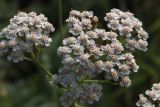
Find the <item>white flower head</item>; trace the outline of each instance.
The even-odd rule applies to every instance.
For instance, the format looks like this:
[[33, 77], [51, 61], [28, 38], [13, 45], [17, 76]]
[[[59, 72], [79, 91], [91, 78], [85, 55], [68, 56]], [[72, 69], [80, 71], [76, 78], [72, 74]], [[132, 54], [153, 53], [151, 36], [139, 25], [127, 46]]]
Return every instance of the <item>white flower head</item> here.
[[136, 104], [136, 105], [140, 107], [140, 106], [143, 107], [155, 107], [154, 103], [153, 105], [152, 102], [147, 99], [143, 94], [141, 94], [139, 95], [140, 99]]
[[[112, 9], [111, 12], [107, 13], [104, 19], [107, 23], [107, 27], [109, 28], [109, 32], [105, 29], [97, 27], [98, 23], [98, 18], [94, 15], [92, 11], [87, 11], [79, 12], [81, 11], [72, 10], [69, 17], [66, 21], [69, 28], [69, 32], [73, 35], [69, 37], [63, 39], [63, 45], [59, 47], [57, 51], [58, 55], [62, 57], [62, 62], [63, 66], [61, 67], [59, 71], [62, 71], [56, 76], [60, 79], [57, 83], [64, 87], [68, 87], [68, 84], [73, 84], [71, 85], [76, 87], [74, 87], [70, 93], [75, 94], [67, 97], [73, 97], [69, 99], [69, 103], [74, 100], [75, 97], [79, 99], [81, 103], [87, 103], [91, 104], [96, 101], [98, 101], [101, 95], [100, 90], [100, 85], [97, 90], [97, 85], [88, 84], [83, 85], [83, 80], [88, 79], [88, 81], [93, 80], [91, 79], [96, 79], [97, 75], [101, 73], [104, 75], [105, 80], [110, 80], [120, 84], [122, 86], [127, 87], [131, 86], [132, 82], [130, 78], [130, 75], [135, 72], [138, 72], [139, 68], [134, 57], [132, 53], [135, 49], [145, 51], [147, 50], [148, 43], [147, 42], [148, 35], [142, 27], [142, 23], [136, 18], [134, 16], [131, 12], [124, 12], [118, 9]], [[154, 107], [151, 102], [142, 102], [144, 103], [139, 102], [138, 105], [144, 105], [144, 107]], [[66, 80], [65, 76], [70, 74], [74, 74], [72, 76], [70, 75]], [[68, 79], [71, 80], [73, 81], [68, 81]], [[150, 95], [152, 94], [147, 94]]]
[[[42, 47], [46, 47], [51, 45], [49, 44], [53, 41], [52, 40], [49, 36], [49, 33], [54, 31], [55, 30], [52, 24], [47, 21], [47, 17], [46, 17], [42, 14], [38, 15], [34, 12], [32, 12], [28, 14], [24, 12], [20, 12], [12, 18], [10, 20], [10, 24], [1, 31], [1, 35], [3, 35], [5, 40], [5, 43], [2, 39], [1, 43], [1, 47], [4, 52], [8, 51], [11, 54], [8, 56], [8, 60], [13, 60], [13, 62], [17, 62], [21, 61], [25, 59], [25, 55], [26, 53], [30, 53], [36, 46]], [[5, 46], [2, 45], [6, 44], [5, 45]], [[16, 52], [17, 51], [19, 52]]]

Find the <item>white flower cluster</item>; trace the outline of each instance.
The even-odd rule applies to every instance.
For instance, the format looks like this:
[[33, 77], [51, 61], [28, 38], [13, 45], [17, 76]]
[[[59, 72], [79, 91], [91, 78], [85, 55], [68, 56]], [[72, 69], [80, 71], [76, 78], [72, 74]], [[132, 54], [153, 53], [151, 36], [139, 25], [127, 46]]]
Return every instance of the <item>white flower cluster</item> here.
[[140, 98], [138, 102], [136, 104], [137, 106], [146, 107], [155, 107], [155, 105], [147, 98], [142, 94], [139, 95]]
[[[142, 22], [140, 21], [136, 18], [134, 16], [131, 12], [122, 12], [121, 10], [117, 9], [112, 9], [111, 12], [105, 14], [107, 15], [104, 18], [105, 21], [107, 21], [107, 26], [113, 30], [118, 30], [120, 35], [126, 37], [125, 42], [126, 40], [126, 48], [131, 49], [129, 50], [134, 50], [135, 48], [139, 50], [147, 51], [147, 47], [148, 45], [147, 41], [146, 41], [148, 37], [148, 33], [142, 28]], [[135, 33], [135, 35], [134, 35], [131, 33]]]
[[73, 104], [74, 101], [75, 103], [76, 98], [79, 99], [80, 99], [80, 103], [85, 104], [85, 103], [92, 104], [96, 101], [99, 101], [100, 96], [101, 98], [102, 92], [102, 86], [98, 84], [94, 83], [90, 84], [83, 83], [85, 84], [81, 84], [81, 86], [77, 88], [70, 90], [72, 91], [66, 92], [62, 95], [64, 96], [61, 96], [60, 100], [62, 104], [62, 105], [67, 106], [69, 106]]
[[74, 35], [80, 35], [86, 33], [83, 31], [88, 30], [90, 30], [92, 28], [92, 24], [97, 22], [98, 20], [99, 19], [95, 16], [93, 16], [93, 12], [91, 11], [85, 11], [81, 12], [79, 11], [73, 10], [70, 12], [70, 16], [66, 21], [68, 24], [70, 34], [71, 33]]
[[[98, 17], [94, 16], [92, 12], [85, 11], [81, 12], [73, 10], [70, 13], [70, 17], [66, 20], [68, 24], [69, 28], [69, 32], [73, 34], [74, 36], [63, 39], [63, 46], [60, 46], [57, 51], [57, 55], [62, 56], [63, 67], [59, 69], [59, 74], [53, 79], [54, 83], [62, 86], [66, 88], [68, 87], [73, 88], [81, 87], [80, 81], [87, 80], [95, 79], [99, 73], [105, 74], [104, 78], [107, 80], [115, 81], [119, 82], [121, 86], [130, 87], [131, 83], [129, 76], [132, 72], [138, 72], [139, 67], [136, 62], [132, 53], [134, 47], [140, 50], [145, 51], [147, 50], [147, 46], [148, 44], [146, 40], [148, 37], [148, 35], [145, 31], [145, 37], [142, 38], [142, 35], [138, 34], [135, 38], [134, 33], [129, 31], [126, 37], [120, 36], [114, 30], [111, 24], [112, 21], [118, 21], [117, 29], [125, 29], [127, 26], [131, 29], [135, 28], [138, 32], [143, 31], [142, 25], [136, 25], [136, 28], [132, 26], [136, 23], [131, 20], [136, 20], [137, 24], [142, 23], [135, 18], [132, 14], [128, 12], [123, 12], [117, 9], [111, 9], [111, 13], [107, 13], [105, 20], [109, 22], [108, 27], [111, 28], [111, 31], [107, 31], [104, 29], [95, 28], [94, 24], [98, 23]], [[123, 20], [124, 21], [129, 21], [127, 25], [119, 22]], [[127, 43], [122, 41], [121, 41], [120, 37], [126, 39]], [[120, 35], [125, 33], [121, 31]], [[122, 14], [123, 18], [119, 16]], [[83, 21], [87, 19], [89, 21]], [[139, 37], [139, 39], [136, 43], [136, 41]], [[76, 29], [78, 25], [78, 30]]]
[[146, 107], [155, 107], [155, 104], [154, 104], [156, 101], [160, 101], [160, 83], [156, 84], [153, 84], [152, 88], [150, 89], [152, 90], [148, 90], [144, 93], [149, 97], [150, 100], [149, 101], [146, 97], [145, 98], [143, 94], [138, 95], [140, 96], [140, 100], [136, 103], [137, 106]]
[[9, 54], [7, 58], [9, 59], [7, 60], [11, 60], [14, 62], [18, 62], [24, 60], [25, 54], [31, 52], [35, 46], [44, 47], [49, 46], [53, 39], [49, 38], [49, 33], [54, 31], [55, 30], [52, 24], [47, 21], [48, 19], [42, 14], [38, 15], [34, 12], [32, 12], [28, 14], [23, 12], [19, 12], [17, 15], [10, 19], [10, 24], [1, 31], [1, 37], [4, 39], [0, 41], [0, 53], [6, 53], [8, 52]]

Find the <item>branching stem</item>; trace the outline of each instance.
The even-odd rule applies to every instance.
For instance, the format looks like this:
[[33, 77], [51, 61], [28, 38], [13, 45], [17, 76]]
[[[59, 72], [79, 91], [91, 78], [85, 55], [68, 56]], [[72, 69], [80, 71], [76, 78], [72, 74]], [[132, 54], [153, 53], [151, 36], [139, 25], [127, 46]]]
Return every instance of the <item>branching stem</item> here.
[[32, 54], [32, 59], [30, 58], [25, 57], [27, 58], [25, 58], [26, 60], [34, 62], [43, 72], [43, 74], [48, 75], [46, 76], [52, 77], [54, 75], [48, 71], [39, 61], [36, 57], [32, 51], [31, 56]]

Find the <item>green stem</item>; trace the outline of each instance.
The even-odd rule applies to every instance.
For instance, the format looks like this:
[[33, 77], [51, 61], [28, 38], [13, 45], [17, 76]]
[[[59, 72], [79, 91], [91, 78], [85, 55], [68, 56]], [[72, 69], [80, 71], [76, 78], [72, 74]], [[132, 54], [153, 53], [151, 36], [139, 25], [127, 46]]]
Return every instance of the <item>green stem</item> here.
[[29, 61], [33, 61], [32, 60], [31, 58], [26, 57], [24, 59]]
[[75, 102], [74, 105], [76, 107], [85, 107]]
[[36, 65], [42, 69], [43, 73], [50, 77], [54, 76], [51, 74], [53, 73], [51, 73], [47, 70], [46, 70], [42, 64], [38, 61], [33, 52], [32, 55], [33, 59], [30, 60], [36, 64]]
[[91, 83], [106, 83], [114, 85], [118, 85], [118, 83], [110, 82], [112, 81], [102, 80], [82, 80], [82, 82]]
[[41, 49], [37, 47], [36, 48], [37, 52], [37, 56], [36, 57], [39, 62], [40, 56]]
[[40, 61], [34, 60], [35, 64], [41, 68], [47, 76], [52, 77], [53, 76], [49, 71], [45, 69], [43, 65], [40, 63], [38, 62]]
[[58, 4], [59, 8], [58, 11], [59, 17], [59, 21], [60, 33], [60, 40], [63, 40], [62, 30], [63, 32], [62, 25], [63, 25], [62, 22], [62, 0], [58, 0]]

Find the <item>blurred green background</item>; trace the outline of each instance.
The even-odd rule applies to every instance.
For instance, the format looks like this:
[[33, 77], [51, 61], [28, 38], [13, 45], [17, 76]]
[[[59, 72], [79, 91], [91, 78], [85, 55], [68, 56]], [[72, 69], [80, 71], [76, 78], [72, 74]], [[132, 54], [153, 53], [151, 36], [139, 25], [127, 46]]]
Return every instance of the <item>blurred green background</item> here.
[[[65, 20], [68, 16], [71, 9], [84, 10], [92, 10], [99, 17], [100, 21], [100, 26], [106, 26], [103, 20], [105, 13], [110, 11], [110, 9], [114, 8], [118, 8], [124, 11], [129, 10], [134, 13], [136, 17], [142, 21], [144, 29], [150, 34], [149, 43], [149, 49], [146, 53], [140, 52], [135, 53], [135, 58], [140, 68], [139, 72], [132, 74], [132, 86], [128, 88], [124, 88], [119, 86], [112, 86], [108, 84], [104, 85], [103, 93], [104, 93], [99, 102], [92, 105], [87, 105], [87, 107], [136, 107], [135, 103], [138, 99], [138, 95], [145, 92], [145, 90], [150, 89], [153, 83], [160, 82], [160, 46], [160, 0], [62, 0], [63, 22], [63, 37], [69, 36], [66, 25]], [[60, 104], [59, 98], [61, 94], [51, 87], [38, 71], [38, 69], [33, 63], [25, 61], [20, 63], [16, 64], [9, 62], [3, 57], [1, 57], [0, 64], [0, 107], [61, 107]], [[38, 13], [43, 13], [47, 16], [49, 20], [54, 26], [57, 31], [50, 35], [53, 37], [53, 42], [51, 47], [44, 49], [41, 55], [41, 62], [53, 73], [57, 73], [59, 67], [61, 66], [60, 59], [56, 54], [56, 50], [61, 43], [59, 31], [58, 0], [0, 0], [0, 27], [1, 29], [9, 24], [9, 19], [15, 15], [19, 11], [29, 12], [34, 11]]]

